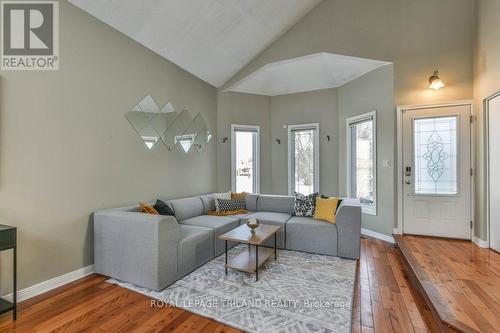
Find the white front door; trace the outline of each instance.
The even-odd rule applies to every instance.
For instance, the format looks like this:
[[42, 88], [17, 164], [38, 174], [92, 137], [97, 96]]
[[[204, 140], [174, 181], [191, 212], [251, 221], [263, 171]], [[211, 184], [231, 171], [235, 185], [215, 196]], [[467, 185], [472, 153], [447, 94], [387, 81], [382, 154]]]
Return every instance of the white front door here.
[[500, 252], [500, 178], [498, 172], [500, 169], [500, 94], [498, 96], [488, 101], [488, 132], [489, 142], [488, 146], [489, 150], [488, 154], [489, 160], [488, 169], [489, 167], [489, 210], [490, 232], [490, 247]]
[[471, 239], [471, 105], [454, 105], [450, 106], [429, 107], [405, 110], [402, 117], [403, 139], [403, 233], [414, 234], [466, 239]]

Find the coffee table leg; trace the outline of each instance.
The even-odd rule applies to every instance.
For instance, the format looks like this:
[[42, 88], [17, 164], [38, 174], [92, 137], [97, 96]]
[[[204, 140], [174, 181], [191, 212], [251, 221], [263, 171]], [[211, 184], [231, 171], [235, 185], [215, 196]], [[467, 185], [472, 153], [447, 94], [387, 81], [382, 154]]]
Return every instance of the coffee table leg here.
[[227, 270], [228, 272], [227, 267], [228, 259], [227, 244], [227, 240], [225, 240], [225, 273], [227, 276]]
[[255, 245], [256, 251], [256, 281], [258, 281], [258, 250], [259, 246], [257, 245]]
[[275, 262], [277, 259], [277, 235], [275, 232], [274, 237], [274, 246]]

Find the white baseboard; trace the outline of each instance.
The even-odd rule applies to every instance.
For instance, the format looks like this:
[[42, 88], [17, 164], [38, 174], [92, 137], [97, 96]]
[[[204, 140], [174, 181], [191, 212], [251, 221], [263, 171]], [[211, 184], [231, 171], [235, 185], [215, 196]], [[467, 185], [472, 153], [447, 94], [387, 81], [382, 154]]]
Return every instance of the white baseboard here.
[[[41, 294], [84, 277], [94, 273], [94, 265], [90, 265], [76, 270], [39, 283], [21, 290], [18, 290], [17, 297], [17, 301], [20, 302]], [[11, 294], [5, 295], [4, 298], [12, 302], [12, 292]]]
[[396, 228], [395, 228], [393, 232], [393, 234], [398, 235], [402, 235], [402, 231], [400, 229]]
[[363, 235], [375, 238], [388, 242], [393, 243], [395, 243], [395, 241], [393, 237], [380, 233], [363, 228], [361, 228], [361, 234], [363, 234]]
[[472, 237], [472, 242], [478, 245], [479, 247], [484, 248], [489, 248], [489, 246], [488, 241], [484, 240], [481, 239], [475, 236]]

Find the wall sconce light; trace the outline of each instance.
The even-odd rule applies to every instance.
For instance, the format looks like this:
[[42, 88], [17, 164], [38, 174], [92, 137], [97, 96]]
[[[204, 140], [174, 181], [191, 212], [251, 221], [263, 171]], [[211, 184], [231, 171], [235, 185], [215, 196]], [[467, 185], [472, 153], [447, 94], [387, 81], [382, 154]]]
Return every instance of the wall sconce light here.
[[430, 76], [429, 81], [429, 88], [432, 89], [437, 90], [445, 86], [444, 84], [438, 75], [438, 70], [435, 70], [432, 76]]

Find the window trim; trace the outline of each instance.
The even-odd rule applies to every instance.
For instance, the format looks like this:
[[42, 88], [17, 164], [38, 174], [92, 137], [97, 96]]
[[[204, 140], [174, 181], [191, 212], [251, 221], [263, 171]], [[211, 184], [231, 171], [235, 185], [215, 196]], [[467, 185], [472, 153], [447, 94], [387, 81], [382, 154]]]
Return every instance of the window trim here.
[[300, 130], [315, 129], [316, 133], [314, 137], [314, 147], [318, 148], [314, 150], [314, 158], [313, 193], [319, 193], [320, 189], [319, 187], [320, 169], [320, 147], [319, 142], [320, 132], [319, 123], [311, 123], [307, 124], [303, 124], [287, 125], [287, 141], [288, 177], [288, 195], [294, 195], [293, 181], [292, 158], [292, 131], [296, 130]]
[[236, 132], [240, 131], [255, 132], [256, 134], [254, 144], [255, 148], [254, 155], [255, 160], [254, 181], [254, 193], [260, 193], [260, 126], [255, 125], [251, 125], [231, 124], [231, 189], [234, 193], [236, 190], [236, 172], [235, 168], [236, 164], [236, 148], [235, 144]]
[[351, 117], [346, 119], [346, 192], [348, 197], [353, 197], [352, 193], [351, 184], [351, 135], [350, 126], [356, 123], [362, 122], [368, 120], [373, 120], [373, 140], [374, 142], [372, 156], [373, 160], [374, 186], [374, 202], [373, 209], [368, 208], [362, 205], [362, 212], [365, 214], [377, 216], [377, 212], [378, 201], [377, 194], [377, 176], [378, 178], [377, 169], [377, 130], [376, 111], [372, 111], [363, 114]]

